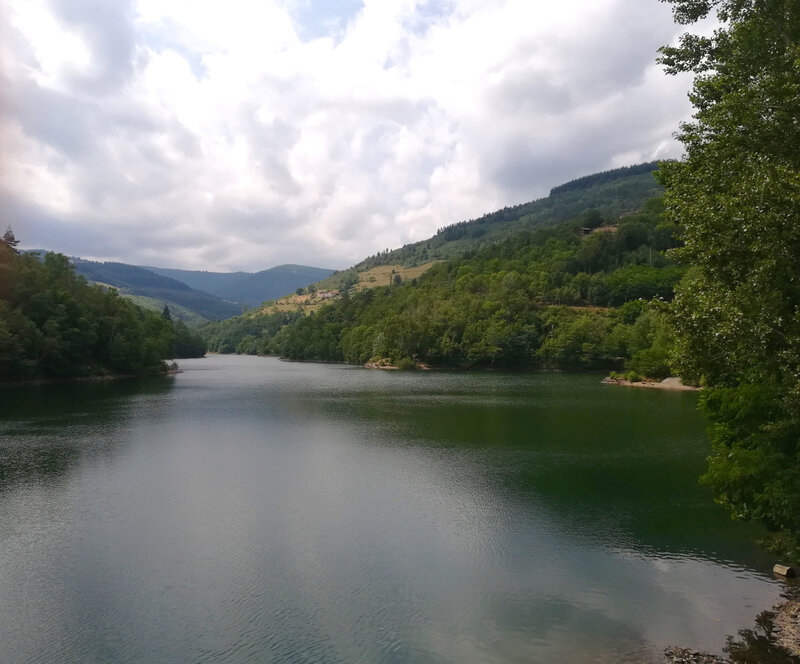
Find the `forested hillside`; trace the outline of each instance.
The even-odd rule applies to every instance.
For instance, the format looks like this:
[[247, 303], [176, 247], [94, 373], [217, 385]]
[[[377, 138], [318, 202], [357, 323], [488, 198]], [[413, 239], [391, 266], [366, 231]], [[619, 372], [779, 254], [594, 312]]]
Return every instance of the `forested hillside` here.
[[288, 358], [400, 364], [405, 367], [421, 364], [458, 367], [549, 368], [621, 368], [627, 358], [630, 368], [651, 376], [666, 375], [667, 325], [657, 306], [645, 304], [650, 298], [672, 299], [673, 289], [685, 271], [667, 258], [665, 252], [675, 245], [675, 227], [661, 223], [662, 201], [654, 198], [638, 213], [626, 215], [610, 225], [587, 229], [583, 218], [517, 234], [456, 259], [436, 264], [416, 280], [352, 293], [308, 316], [279, 313], [246, 316], [210, 326], [205, 330], [210, 349], [222, 352], [274, 353]]
[[175, 304], [190, 310], [206, 319], [214, 320], [226, 318], [239, 314], [242, 310], [241, 306], [224, 300], [209, 293], [191, 288], [186, 284], [175, 279], [157, 274], [150, 270], [122, 263], [110, 262], [97, 262], [74, 258], [73, 262], [77, 271], [91, 281], [115, 287], [123, 294], [151, 298], [167, 304]]
[[595, 225], [641, 209], [646, 201], [661, 194], [663, 190], [652, 175], [658, 163], [652, 162], [631, 167], [621, 168], [585, 177], [554, 188], [547, 197], [527, 203], [502, 209], [471, 220], [458, 222], [441, 228], [430, 239], [379, 253], [366, 259], [354, 267], [359, 271], [376, 265], [396, 263], [414, 265], [436, 259], [452, 259], [464, 253], [498, 241], [519, 232], [572, 220], [584, 215], [583, 222]]
[[59, 379], [105, 375], [137, 375], [159, 373], [166, 370], [164, 358], [202, 356], [206, 350], [203, 341], [180, 321], [173, 322], [166, 310], [163, 315], [145, 311], [112, 290], [90, 285], [77, 274], [66, 256], [49, 252], [42, 260], [34, 254], [17, 255], [13, 233], [9, 230], [0, 242], [0, 382], [40, 379]]
[[336, 273], [315, 285], [318, 290], [346, 290], [359, 281], [359, 273], [384, 265], [418, 266], [432, 261], [452, 259], [497, 242], [518, 233], [573, 220], [585, 227], [594, 227], [639, 210], [649, 199], [660, 196], [664, 190], [653, 175], [658, 163], [650, 162], [582, 177], [554, 188], [547, 197], [519, 205], [504, 208], [475, 219], [454, 223], [439, 229], [433, 237], [392, 250], [387, 249], [365, 259], [351, 268]]

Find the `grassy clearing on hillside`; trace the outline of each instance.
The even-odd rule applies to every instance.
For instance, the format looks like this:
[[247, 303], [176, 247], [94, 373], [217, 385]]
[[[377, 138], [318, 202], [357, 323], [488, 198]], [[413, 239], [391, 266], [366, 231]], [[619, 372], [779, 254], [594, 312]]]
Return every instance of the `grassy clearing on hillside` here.
[[[340, 298], [340, 290], [328, 286], [331, 278], [315, 283], [317, 291], [312, 293], [294, 294], [288, 295], [274, 301], [267, 302], [260, 308], [252, 312], [256, 314], [268, 314], [276, 311], [285, 312], [293, 312], [299, 309], [306, 313], [315, 312], [325, 304]], [[403, 283], [419, 277], [438, 261], [432, 261], [422, 265], [411, 267], [399, 265], [383, 265], [361, 272], [357, 273], [358, 282], [352, 287], [354, 291], [358, 292], [381, 286], [388, 286], [394, 282], [395, 275], [399, 274]]]
[[360, 291], [379, 286], [389, 286], [393, 281], [395, 274], [399, 274], [403, 282], [419, 277], [431, 267], [437, 261], [432, 261], [422, 265], [411, 267], [407, 267], [400, 265], [384, 265], [375, 267], [358, 274], [359, 280], [355, 287], [356, 291]]

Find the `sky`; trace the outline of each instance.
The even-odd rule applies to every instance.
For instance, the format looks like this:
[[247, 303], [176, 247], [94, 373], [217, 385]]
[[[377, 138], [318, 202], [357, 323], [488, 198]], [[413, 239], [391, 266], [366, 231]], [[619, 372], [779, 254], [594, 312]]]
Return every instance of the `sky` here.
[[682, 154], [673, 133], [690, 114], [689, 79], [665, 75], [655, 60], [659, 46], [675, 42], [682, 29], [673, 23], [669, 5], [653, 0], [141, 0], [0, 0], [0, 225], [12, 227], [21, 247], [47, 249], [85, 258], [189, 269], [255, 271], [290, 262], [340, 270], [384, 249], [428, 238], [442, 226], [547, 195], [551, 187], [592, 172]]

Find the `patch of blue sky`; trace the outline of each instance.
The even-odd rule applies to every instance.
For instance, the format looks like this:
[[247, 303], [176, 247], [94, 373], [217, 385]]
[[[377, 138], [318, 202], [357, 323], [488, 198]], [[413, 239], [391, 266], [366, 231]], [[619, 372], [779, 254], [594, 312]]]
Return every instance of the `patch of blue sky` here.
[[172, 19], [165, 19], [156, 26], [148, 28], [141, 33], [142, 43], [154, 51], [159, 52], [170, 50], [177, 52], [188, 64], [197, 80], [207, 77], [208, 72], [202, 58], [203, 52], [192, 50], [181, 37], [184, 31], [182, 27]]
[[405, 27], [416, 36], [421, 37], [425, 35], [431, 26], [439, 23], [448, 16], [453, 13], [455, 6], [454, 0], [427, 0], [417, 4], [415, 13], [411, 19], [405, 23]]
[[293, 3], [289, 10], [295, 22], [299, 37], [304, 41], [309, 41], [320, 38], [329, 37], [338, 40], [343, 36], [348, 23], [352, 19], [363, 9], [363, 0], [301, 0]]

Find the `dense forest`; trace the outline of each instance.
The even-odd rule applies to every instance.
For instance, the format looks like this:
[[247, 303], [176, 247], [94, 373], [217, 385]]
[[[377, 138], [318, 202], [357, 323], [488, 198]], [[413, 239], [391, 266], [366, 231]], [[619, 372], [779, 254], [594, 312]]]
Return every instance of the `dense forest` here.
[[600, 172], [574, 179], [563, 184], [552, 188], [549, 195], [552, 197], [572, 191], [577, 191], [592, 188], [596, 188], [600, 184], [617, 181], [622, 176], [648, 174], [654, 172], [658, 167], [658, 162], [648, 162], [640, 164]]
[[39, 379], [59, 379], [108, 375], [137, 375], [161, 373], [167, 369], [163, 359], [181, 357], [202, 356], [206, 349], [204, 341], [181, 321], [173, 321], [166, 308], [161, 314], [145, 311], [111, 289], [89, 285], [83, 277], [78, 275], [65, 256], [49, 252], [42, 258], [34, 254], [18, 254], [15, 248], [17, 241], [9, 228], [0, 242], [0, 380], [6, 382]]
[[607, 369], [621, 369], [627, 360], [627, 370], [655, 377], [668, 376], [667, 355], [668, 324], [659, 302], [671, 300], [674, 287], [686, 270], [668, 258], [666, 251], [675, 246], [675, 227], [661, 223], [663, 208], [660, 199], [653, 199], [638, 213], [624, 216], [611, 226], [585, 227], [587, 217], [529, 232], [522, 232], [454, 260], [438, 263], [416, 280], [349, 294], [309, 316], [276, 312], [266, 315], [250, 315], [209, 325], [204, 329], [210, 349], [222, 352], [276, 354], [293, 359], [386, 363], [409, 367], [421, 364], [452, 367]]

